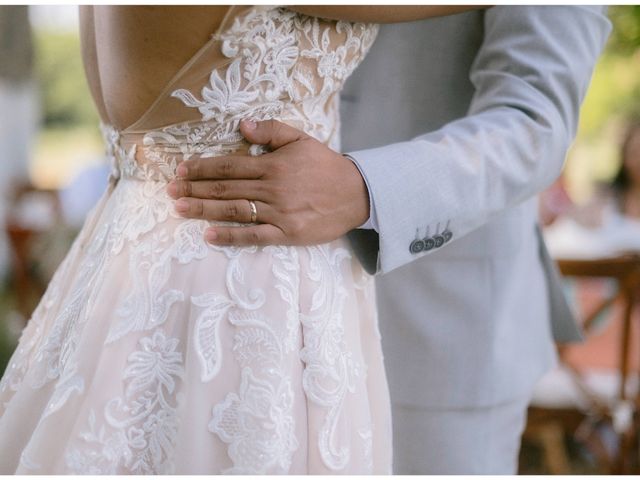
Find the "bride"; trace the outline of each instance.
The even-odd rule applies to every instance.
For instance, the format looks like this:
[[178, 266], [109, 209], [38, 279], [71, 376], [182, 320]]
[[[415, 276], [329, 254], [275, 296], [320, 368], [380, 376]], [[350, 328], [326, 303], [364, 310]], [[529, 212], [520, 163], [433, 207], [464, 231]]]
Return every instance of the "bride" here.
[[202, 238], [209, 222], [181, 218], [166, 190], [180, 161], [246, 151], [256, 156], [266, 152], [244, 141], [238, 131], [241, 119], [279, 119], [338, 149], [338, 94], [344, 82], [366, 54], [378, 31], [375, 22], [403, 21], [453, 13], [461, 7], [275, 7], [257, 6], [155, 7], [81, 6], [82, 51], [89, 85], [101, 117], [107, 153], [113, 165], [109, 189], [93, 211], [30, 320], [0, 384], [0, 473], [152, 474], [157, 473], [389, 473], [391, 465], [390, 409], [375, 312], [372, 281], [352, 256], [346, 240], [305, 247], [213, 247]]

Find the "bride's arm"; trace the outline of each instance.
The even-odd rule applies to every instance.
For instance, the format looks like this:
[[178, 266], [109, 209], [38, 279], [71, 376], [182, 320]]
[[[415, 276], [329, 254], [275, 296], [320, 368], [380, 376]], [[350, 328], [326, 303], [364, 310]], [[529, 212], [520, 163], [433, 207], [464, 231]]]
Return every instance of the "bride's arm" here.
[[388, 23], [405, 22], [427, 18], [450, 15], [471, 10], [488, 8], [488, 6], [474, 5], [463, 6], [445, 5], [406, 5], [402, 6], [390, 5], [374, 5], [366, 6], [344, 5], [294, 5], [286, 7], [301, 14], [339, 20], [343, 20], [355, 22]]

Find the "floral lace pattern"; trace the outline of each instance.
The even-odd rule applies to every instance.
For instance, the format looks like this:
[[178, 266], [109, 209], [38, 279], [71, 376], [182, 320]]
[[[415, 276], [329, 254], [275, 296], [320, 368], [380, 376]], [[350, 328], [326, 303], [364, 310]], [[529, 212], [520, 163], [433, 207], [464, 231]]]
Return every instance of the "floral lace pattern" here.
[[378, 27], [370, 25], [323, 21], [317, 18], [304, 16], [281, 8], [255, 7], [235, 18], [232, 26], [216, 37], [222, 42], [222, 53], [232, 61], [224, 73], [217, 70], [212, 70], [208, 84], [201, 88], [199, 97], [187, 89], [177, 89], [171, 93], [188, 107], [197, 109], [201, 116], [198, 126], [197, 144], [231, 144], [241, 141], [238, 130], [240, 120], [247, 118], [258, 120], [273, 118], [289, 123], [335, 148], [339, 148], [337, 95], [344, 82], [364, 57], [375, 39]]
[[173, 474], [173, 451], [179, 421], [175, 406], [168, 397], [175, 391], [184, 374], [182, 355], [177, 349], [179, 339], [167, 338], [162, 330], [158, 329], [151, 336], [142, 338], [139, 343], [140, 348], [129, 356], [123, 379], [126, 384], [125, 397], [115, 397], [107, 403], [103, 414], [109, 429], [103, 425], [97, 427], [96, 413], [91, 409], [88, 420], [89, 430], [80, 436], [88, 445], [87, 450], [73, 449], [66, 454], [66, 463], [75, 474], [116, 474], [119, 467], [125, 466], [128, 472], [141, 475], [162, 473]]
[[[0, 384], [0, 472], [103, 474], [166, 474], [182, 472], [255, 474], [314, 473], [367, 473], [388, 471], [388, 447], [376, 452], [371, 418], [388, 418], [388, 404], [379, 409], [368, 397], [368, 381], [384, 382], [384, 372], [367, 376], [368, 350], [381, 357], [372, 306], [372, 281], [354, 260], [343, 240], [311, 247], [215, 247], [203, 241], [209, 221], [180, 219], [165, 188], [180, 161], [196, 156], [206, 158], [244, 150], [259, 156], [265, 149], [245, 144], [237, 129], [242, 118], [280, 119], [337, 148], [338, 142], [337, 93], [375, 40], [376, 26], [309, 18], [281, 8], [254, 6], [233, 17], [232, 24], [215, 35], [205, 48], [218, 49], [225, 61], [213, 66], [206, 80], [195, 89], [178, 88], [189, 68], [169, 86], [167, 96], [195, 118], [148, 129], [139, 121], [135, 130], [121, 132], [103, 125], [103, 133], [112, 170], [109, 190], [90, 218], [54, 278], [28, 326]], [[20, 447], [3, 443], [13, 432], [5, 421], [19, 405], [16, 397], [33, 404], [35, 420]], [[1, 452], [21, 449], [15, 459]], [[44, 410], [38, 411], [39, 398], [46, 399]], [[363, 350], [363, 342], [375, 342]]]

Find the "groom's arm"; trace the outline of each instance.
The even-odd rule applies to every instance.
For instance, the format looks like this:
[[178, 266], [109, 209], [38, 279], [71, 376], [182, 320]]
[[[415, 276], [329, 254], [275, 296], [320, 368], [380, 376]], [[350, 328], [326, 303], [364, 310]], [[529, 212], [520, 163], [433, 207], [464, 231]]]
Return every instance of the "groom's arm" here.
[[[411, 253], [410, 243], [429, 226], [431, 235], [448, 227], [452, 242], [487, 222], [494, 215], [542, 190], [558, 176], [568, 147], [575, 134], [579, 108], [589, 82], [593, 67], [611, 27], [601, 7], [495, 7], [485, 12], [485, 37], [470, 74], [476, 90], [468, 116], [411, 141], [352, 153], [362, 176], [352, 162], [297, 130], [274, 121], [262, 122], [252, 128], [243, 123], [242, 132], [250, 142], [269, 144], [274, 151], [260, 157], [237, 156], [186, 161], [177, 170], [183, 178], [169, 185], [169, 194], [180, 199], [176, 208], [184, 216], [214, 220], [248, 222], [251, 217], [248, 199], [256, 200], [260, 225], [245, 227], [214, 227], [207, 230], [207, 240], [220, 245], [267, 244], [310, 244], [333, 240], [362, 224], [370, 213], [365, 179], [377, 215], [379, 248], [366, 263], [385, 273], [428, 253]], [[351, 236], [368, 235], [364, 229]]]
[[[387, 272], [438, 249], [418, 252], [424, 244], [411, 244], [417, 237], [424, 237], [427, 226], [431, 236], [448, 228], [452, 242], [484, 224], [496, 214], [531, 197], [551, 184], [560, 174], [567, 150], [576, 132], [579, 110], [597, 58], [609, 33], [610, 26], [601, 7], [509, 7], [493, 7], [485, 13], [485, 38], [469, 74], [476, 90], [467, 116], [440, 129], [407, 142], [351, 153], [367, 182], [375, 210], [379, 240], [378, 270]], [[356, 231], [353, 240], [368, 233]]]

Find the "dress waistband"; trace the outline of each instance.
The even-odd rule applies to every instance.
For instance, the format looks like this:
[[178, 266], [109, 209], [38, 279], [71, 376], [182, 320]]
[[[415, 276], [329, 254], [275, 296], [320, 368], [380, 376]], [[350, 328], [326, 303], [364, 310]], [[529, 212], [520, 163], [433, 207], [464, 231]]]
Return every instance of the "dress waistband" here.
[[110, 179], [116, 181], [121, 178], [145, 181], [167, 182], [175, 178], [175, 171], [179, 163], [190, 158], [210, 158], [240, 152], [247, 152], [252, 155], [258, 155], [265, 152], [261, 146], [248, 144], [239, 133], [235, 134], [215, 143], [201, 143], [190, 139], [187, 131], [182, 135], [177, 132], [173, 134], [162, 131], [152, 131], [144, 133], [122, 133], [110, 125], [101, 124], [100, 128], [105, 142], [106, 155], [111, 167]]

